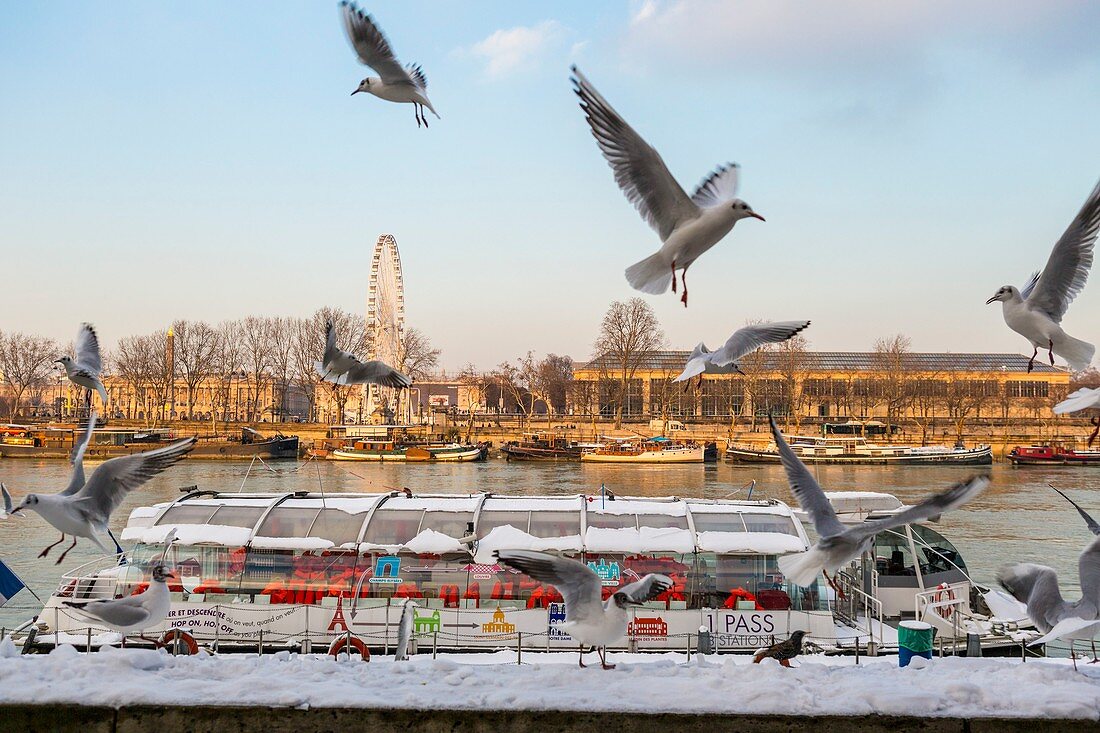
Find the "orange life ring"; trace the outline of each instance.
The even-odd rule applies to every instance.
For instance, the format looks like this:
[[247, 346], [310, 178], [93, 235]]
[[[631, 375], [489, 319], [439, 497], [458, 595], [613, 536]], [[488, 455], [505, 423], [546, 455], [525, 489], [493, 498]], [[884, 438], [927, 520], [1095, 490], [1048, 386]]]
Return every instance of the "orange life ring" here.
[[198, 653], [199, 648], [197, 643], [193, 636], [186, 632], [178, 629], [171, 629], [164, 634], [160, 641], [160, 647], [171, 651], [175, 646], [175, 640], [179, 639], [178, 653], [186, 655], [194, 655]]
[[348, 635], [342, 635], [335, 640], [330, 647], [329, 654], [335, 658], [349, 646], [359, 653], [363, 661], [370, 662], [370, 653], [363, 641], [356, 636]]
[[[956, 600], [956, 596], [953, 590], [946, 583], [942, 583], [937, 586], [933, 599], [936, 604], [942, 601], [952, 601]], [[936, 613], [945, 619], [949, 619], [954, 612], [954, 607], [950, 605], [938, 606], [935, 609]]]

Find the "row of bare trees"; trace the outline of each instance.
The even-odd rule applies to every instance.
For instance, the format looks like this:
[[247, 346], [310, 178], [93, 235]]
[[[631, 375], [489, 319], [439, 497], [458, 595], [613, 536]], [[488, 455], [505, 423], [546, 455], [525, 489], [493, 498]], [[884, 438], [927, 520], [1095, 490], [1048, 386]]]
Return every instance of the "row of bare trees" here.
[[[366, 325], [363, 316], [334, 308], [322, 308], [307, 318], [251, 316], [214, 325], [201, 321], [176, 320], [169, 331], [159, 330], [149, 334], [125, 336], [104, 356], [105, 372], [124, 381], [129, 404], [112, 406], [130, 417], [140, 413], [151, 421], [168, 418], [165, 405], [175, 402], [177, 414], [194, 420], [199, 386], [212, 387], [213, 413], [248, 421], [285, 419], [289, 408], [288, 397], [292, 392], [306, 402], [306, 412], [311, 418], [316, 414], [318, 394], [328, 394], [342, 415], [349, 398], [360, 388], [326, 384], [324, 392], [315, 366], [324, 352], [326, 322], [334, 322], [339, 346], [361, 358], [367, 358]], [[50, 339], [35, 335], [0, 333], [0, 374], [8, 388], [6, 397], [8, 417], [13, 420], [32, 392], [41, 393], [54, 375], [53, 362], [64, 350]], [[418, 381], [437, 367], [441, 353], [419, 329], [411, 328], [404, 334], [394, 366]], [[172, 391], [181, 380], [186, 391], [182, 401]]]

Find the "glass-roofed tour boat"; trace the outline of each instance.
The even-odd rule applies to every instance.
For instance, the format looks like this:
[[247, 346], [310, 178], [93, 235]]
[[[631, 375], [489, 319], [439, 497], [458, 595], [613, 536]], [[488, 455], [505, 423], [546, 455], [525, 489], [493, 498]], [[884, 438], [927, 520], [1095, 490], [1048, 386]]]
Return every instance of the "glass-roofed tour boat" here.
[[[145, 632], [150, 639], [178, 634], [192, 651], [202, 645], [222, 651], [294, 649], [335, 653], [348, 646], [359, 652], [392, 649], [404, 600], [416, 600], [414, 630], [421, 643], [444, 649], [575, 648], [575, 643], [556, 625], [565, 619], [563, 601], [557, 590], [493, 562], [494, 549], [531, 549], [565, 554], [586, 562], [602, 579], [605, 598], [621, 584], [655, 571], [672, 577], [673, 588], [632, 612], [625, 649], [682, 649], [694, 647], [701, 627], [710, 630], [717, 651], [751, 651], [802, 628], [823, 650], [848, 651], [871, 642], [880, 650], [896, 649], [897, 635], [888, 622], [919, 615], [956, 640], [972, 620], [992, 644], [1016, 628], [978, 614], [970, 607], [971, 585], [959, 553], [942, 536], [921, 525], [880, 536], [873, 553], [837, 576], [839, 595], [820, 580], [808, 588], [794, 586], [778, 571], [777, 556], [807, 549], [810, 540], [797, 513], [781, 501], [583, 496], [356, 494], [285, 493], [276, 495], [185, 490], [179, 499], [133, 510], [120, 539], [131, 548], [127, 565], [105, 557], [68, 573], [37, 618], [37, 645], [73, 643], [118, 641], [67, 610], [64, 601], [125, 596], [145, 589], [150, 565], [164, 556], [181, 578], [171, 584], [172, 607], [165, 625]], [[896, 498], [882, 494], [832, 494], [839, 516], [856, 520], [902, 508]]]

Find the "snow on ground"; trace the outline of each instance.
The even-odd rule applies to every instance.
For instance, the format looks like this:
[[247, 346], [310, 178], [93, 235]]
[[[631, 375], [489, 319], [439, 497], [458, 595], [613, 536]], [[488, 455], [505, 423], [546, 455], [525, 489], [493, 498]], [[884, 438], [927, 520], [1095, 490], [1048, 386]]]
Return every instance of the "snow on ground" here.
[[694, 657], [689, 663], [682, 654], [612, 654], [617, 670], [579, 669], [573, 653], [524, 653], [522, 666], [516, 666], [514, 652], [442, 655], [436, 660], [424, 653], [403, 664], [378, 655], [370, 662], [284, 652], [266, 656], [240, 655], [172, 657], [162, 651], [110, 648], [89, 655], [63, 645], [48, 655], [15, 656], [10, 644], [0, 644], [0, 703], [27, 702], [46, 703], [69, 702], [115, 706], [136, 703], [180, 705], [199, 704], [506, 709], [549, 709], [810, 714], [905, 714], [964, 717], [1001, 716], [1098, 719], [1100, 712], [1100, 667], [1083, 665], [1075, 672], [1068, 660], [940, 659], [899, 670], [896, 657], [864, 658], [857, 667], [852, 657], [805, 657], [798, 668], [786, 669], [769, 659], [756, 666], [746, 656]]

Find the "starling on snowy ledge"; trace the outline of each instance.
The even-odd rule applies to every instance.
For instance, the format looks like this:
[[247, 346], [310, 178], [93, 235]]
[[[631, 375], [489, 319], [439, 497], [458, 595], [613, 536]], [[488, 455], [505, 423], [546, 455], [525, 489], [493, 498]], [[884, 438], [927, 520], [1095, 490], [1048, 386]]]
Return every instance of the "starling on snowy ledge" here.
[[801, 630], [795, 630], [788, 639], [775, 644], [757, 652], [754, 656], [753, 663], [760, 663], [763, 658], [772, 658], [778, 660], [783, 667], [790, 667], [789, 661], [802, 653], [803, 636], [807, 633]]

